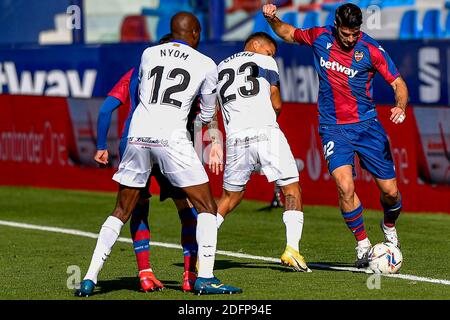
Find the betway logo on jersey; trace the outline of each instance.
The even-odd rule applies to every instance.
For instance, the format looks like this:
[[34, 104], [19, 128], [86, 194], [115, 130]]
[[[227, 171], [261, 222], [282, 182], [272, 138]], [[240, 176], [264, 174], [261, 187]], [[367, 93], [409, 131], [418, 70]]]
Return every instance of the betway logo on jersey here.
[[329, 70], [337, 71], [345, 74], [352, 78], [358, 73], [358, 71], [344, 66], [339, 63], [335, 61], [331, 62], [330, 61], [326, 61], [323, 57], [320, 57], [320, 66], [325, 68]]
[[19, 74], [17, 73], [15, 63], [11, 62], [0, 63], [0, 93], [7, 93], [15, 95], [34, 95], [57, 96], [80, 98], [88, 98], [92, 97], [94, 87], [97, 73], [97, 70], [91, 69], [86, 70], [81, 78], [77, 70], [69, 70], [65, 71], [59, 70], [44, 71], [38, 70], [33, 72], [25, 70]]

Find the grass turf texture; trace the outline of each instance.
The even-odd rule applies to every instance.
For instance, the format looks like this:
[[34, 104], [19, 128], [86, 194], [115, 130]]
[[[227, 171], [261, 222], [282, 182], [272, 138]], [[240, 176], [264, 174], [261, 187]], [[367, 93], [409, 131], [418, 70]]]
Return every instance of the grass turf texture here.
[[[117, 242], [99, 277], [98, 284], [91, 299], [180, 299], [184, 300], [235, 299], [257, 300], [264, 299], [450, 299], [450, 286], [381, 277], [381, 289], [368, 290], [366, 283], [369, 274], [314, 269], [312, 273], [297, 273], [275, 263], [230, 257], [221, 255], [216, 255], [215, 274], [225, 283], [243, 288], [244, 293], [239, 295], [209, 296], [197, 296], [181, 291], [183, 263], [181, 250], [151, 246], [151, 263], [156, 274], [166, 287], [163, 292], [145, 293], [140, 292], [132, 244]], [[67, 266], [79, 265], [83, 277], [87, 270], [96, 240], [79, 236], [10, 227], [0, 225], [0, 282], [1, 286], [0, 299], [77, 299], [67, 287]], [[115, 194], [41, 189], [0, 187], [0, 220], [4, 220], [87, 231], [96, 233], [115, 204]], [[398, 229], [402, 245], [404, 263], [400, 273], [426, 277], [450, 280], [450, 263], [448, 257], [450, 250], [450, 215], [440, 214], [403, 214], [399, 221]], [[244, 201], [227, 219], [219, 232], [218, 249], [255, 255], [279, 258], [285, 246], [285, 229], [282, 219], [282, 210], [278, 209], [267, 212], [257, 212], [267, 203]], [[306, 206], [301, 251], [308, 263], [318, 263], [353, 267], [355, 243], [337, 208], [318, 206]], [[150, 222], [152, 241], [180, 244], [180, 223], [175, 207], [171, 201], [160, 203], [158, 197], [153, 197], [151, 201]], [[366, 209], [364, 216], [367, 231], [373, 245], [384, 240], [378, 224], [383, 213]], [[122, 230], [121, 237], [129, 237], [129, 223]]]

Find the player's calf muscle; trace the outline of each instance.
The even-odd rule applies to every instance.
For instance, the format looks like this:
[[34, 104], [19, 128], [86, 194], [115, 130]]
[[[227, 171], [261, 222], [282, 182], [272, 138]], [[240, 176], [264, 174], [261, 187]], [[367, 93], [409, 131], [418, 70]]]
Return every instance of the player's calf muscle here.
[[289, 195], [285, 196], [285, 209], [288, 210], [300, 210], [299, 208], [298, 199], [293, 195]]
[[119, 191], [116, 206], [111, 215], [116, 217], [123, 222], [127, 222], [130, 216], [132, 211], [136, 205], [140, 197], [140, 190], [138, 189], [123, 187], [121, 187]]
[[283, 194], [285, 195], [285, 209], [287, 210], [291, 210], [302, 211], [302, 203], [300, 187], [296, 183], [295, 185], [291, 185], [284, 187], [282, 187]]

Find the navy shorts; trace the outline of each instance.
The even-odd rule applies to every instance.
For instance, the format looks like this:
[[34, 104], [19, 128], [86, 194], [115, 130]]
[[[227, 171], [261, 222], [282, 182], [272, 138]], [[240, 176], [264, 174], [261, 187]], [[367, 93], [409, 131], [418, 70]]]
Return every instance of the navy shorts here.
[[[186, 199], [187, 197], [186, 193], [182, 189], [178, 187], [173, 186], [166, 177], [162, 174], [158, 165], [152, 167], [152, 171], [148, 182], [144, 189], [145, 190], [141, 195], [146, 198], [152, 197], [149, 190], [150, 184], [150, 180], [151, 176], [155, 177], [157, 182], [160, 187], [160, 201], [164, 201], [168, 198], [179, 200]], [[119, 149], [120, 159], [122, 159], [123, 154], [125, 150], [127, 142], [127, 137], [120, 139]]]
[[319, 134], [321, 137], [324, 155], [330, 174], [337, 168], [346, 165], [351, 165], [354, 169], [354, 155], [357, 154], [360, 160], [360, 165], [378, 179], [390, 179], [395, 178], [395, 170], [389, 142], [385, 131], [380, 122], [375, 118], [358, 123], [333, 125], [323, 124], [319, 125]]

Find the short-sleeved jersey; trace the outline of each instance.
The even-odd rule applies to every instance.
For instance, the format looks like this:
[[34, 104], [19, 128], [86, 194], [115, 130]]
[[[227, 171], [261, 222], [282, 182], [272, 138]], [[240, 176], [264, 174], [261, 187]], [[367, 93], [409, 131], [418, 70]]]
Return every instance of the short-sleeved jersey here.
[[121, 78], [110, 91], [108, 95], [116, 98], [123, 104], [127, 103], [129, 99], [129, 89], [130, 79], [132, 74], [134, 70], [134, 67], [127, 72]]
[[143, 52], [139, 72], [139, 103], [132, 117], [128, 137], [149, 137], [171, 139], [182, 136], [186, 137], [186, 122], [193, 101], [197, 95], [215, 95], [217, 83], [217, 67], [213, 60], [185, 44], [178, 42], [171, 42], [148, 48]]
[[343, 50], [337, 42], [336, 35], [337, 30], [332, 26], [326, 26], [302, 30], [296, 29], [294, 35], [295, 41], [301, 44], [307, 44], [313, 48], [315, 68], [319, 77], [319, 95], [318, 99], [319, 119], [320, 124], [341, 124], [354, 123], [370, 119], [377, 116], [373, 99], [373, 92], [372, 85], [374, 77], [377, 71], [388, 83], [392, 83], [399, 75], [397, 68], [387, 53], [376, 41], [361, 31], [358, 41], [352, 50], [348, 51]]
[[252, 52], [245, 51], [235, 54], [225, 59], [218, 65], [219, 81], [217, 88], [225, 127], [227, 135], [231, 135], [239, 131], [251, 128], [263, 128], [269, 126], [278, 126], [275, 112], [272, 106], [270, 89], [271, 85], [279, 85], [279, 74], [276, 62], [272, 57]]
[[118, 136], [121, 136], [125, 131], [128, 135], [128, 127], [126, 121], [130, 111], [130, 92], [129, 87], [132, 75], [135, 68], [133, 68], [125, 74], [122, 77], [115, 85], [108, 94], [108, 96], [111, 96], [117, 99], [121, 102], [121, 106], [118, 109]]

